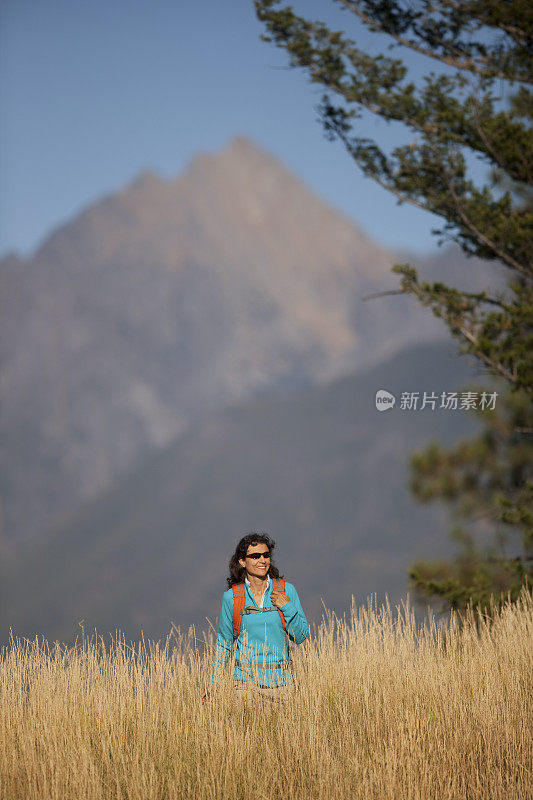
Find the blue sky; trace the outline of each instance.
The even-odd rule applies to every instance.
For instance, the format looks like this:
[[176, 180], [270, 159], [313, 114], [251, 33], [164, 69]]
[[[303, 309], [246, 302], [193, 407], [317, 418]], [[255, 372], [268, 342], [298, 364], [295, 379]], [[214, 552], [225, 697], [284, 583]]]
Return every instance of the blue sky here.
[[[198, 151], [219, 151], [236, 135], [244, 135], [279, 158], [316, 193], [358, 224], [369, 236], [388, 246], [423, 252], [436, 248], [436, 238], [429, 233], [436, 219], [414, 207], [400, 206], [387, 192], [363, 177], [340, 143], [327, 141], [315, 109], [323, 91], [310, 83], [302, 70], [288, 69], [286, 52], [260, 40], [263, 28], [256, 18], [252, 0], [188, 2], [177, 0], [1, 0], [0, 15], [0, 256], [12, 250], [29, 256], [53, 229], [102, 196], [129, 184], [141, 172], [150, 168], [165, 178], [176, 178]], [[348, 32], [361, 46], [377, 40], [327, 0], [307, 0], [294, 6], [315, 18], [321, 18]], [[392, 143], [395, 133], [382, 120], [364, 119], [364, 133]], [[415, 70], [424, 68], [413, 60]]]

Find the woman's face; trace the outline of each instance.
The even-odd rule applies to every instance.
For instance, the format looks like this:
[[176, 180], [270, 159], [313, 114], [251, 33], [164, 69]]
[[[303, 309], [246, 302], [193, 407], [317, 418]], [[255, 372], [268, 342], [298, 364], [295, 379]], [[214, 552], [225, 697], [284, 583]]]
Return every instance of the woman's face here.
[[[270, 552], [267, 545], [263, 543], [259, 543], [257, 544], [248, 546], [246, 557], [245, 559], [238, 559], [241, 566], [245, 568], [247, 573], [256, 577], [265, 577], [268, 573], [270, 565]], [[249, 557], [255, 554], [259, 554], [260, 558], [255, 558]]]

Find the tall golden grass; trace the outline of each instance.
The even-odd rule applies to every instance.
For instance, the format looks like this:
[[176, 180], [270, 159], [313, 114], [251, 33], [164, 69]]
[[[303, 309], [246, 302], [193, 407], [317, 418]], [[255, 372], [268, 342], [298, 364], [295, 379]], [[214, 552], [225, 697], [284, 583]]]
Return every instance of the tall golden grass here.
[[533, 599], [525, 589], [518, 602], [482, 615], [470, 611], [461, 618], [453, 612], [443, 627], [430, 615], [418, 629], [408, 601], [392, 611], [387, 603], [378, 610], [370, 597], [365, 607], [352, 607], [349, 620], [328, 613], [308, 641], [293, 651], [296, 692], [282, 706], [269, 710], [236, 706], [230, 669], [208, 703], [201, 704], [201, 693], [210, 676], [214, 639], [212, 632], [199, 643], [192, 628], [185, 635], [174, 629], [164, 644], [152, 642], [128, 645], [119, 633], [107, 646], [102, 636], [85, 637], [73, 647], [13, 637], [0, 654], [0, 784], [1, 798], [43, 800], [194, 798], [234, 800], [297, 799], [424, 800], [525, 800], [532, 797]]

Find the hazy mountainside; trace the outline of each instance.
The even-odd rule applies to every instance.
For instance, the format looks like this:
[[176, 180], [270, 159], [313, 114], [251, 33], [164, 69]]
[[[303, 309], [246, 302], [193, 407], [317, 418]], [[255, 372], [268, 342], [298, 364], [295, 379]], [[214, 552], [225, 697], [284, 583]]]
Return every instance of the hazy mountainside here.
[[141, 627], [147, 637], [167, 636], [172, 622], [183, 627], [193, 623], [206, 626], [205, 617], [216, 620], [230, 555], [239, 537], [250, 530], [267, 530], [278, 542], [277, 561], [287, 579], [295, 583], [310, 619], [319, 620], [324, 602], [339, 613], [347, 610], [352, 592], [359, 604], [375, 591], [381, 603], [386, 591], [394, 604], [404, 594], [407, 583], [405, 569], [416, 557], [433, 557], [451, 552], [446, 513], [442, 508], [420, 507], [411, 500], [408, 485], [408, 454], [433, 438], [446, 443], [474, 433], [478, 425], [471, 411], [432, 409], [376, 411], [374, 397], [377, 389], [388, 389], [399, 399], [402, 391], [456, 391], [473, 375], [471, 360], [454, 356], [452, 344], [428, 344], [406, 349], [389, 361], [324, 386], [286, 392], [283, 398], [258, 398], [215, 414], [118, 481], [112, 489], [84, 507], [65, 526], [51, 534], [2, 579], [3, 630], [29, 636], [37, 633], [67, 641], [79, 633], [78, 621], [84, 619], [85, 629], [106, 633], [119, 628], [129, 637], [138, 638]]
[[[441, 323], [409, 297], [387, 297], [363, 303], [364, 295], [399, 285], [389, 271], [395, 257], [365, 238], [357, 228], [314, 196], [275, 159], [241, 138], [216, 155], [199, 155], [181, 177], [168, 181], [148, 172], [120, 192], [104, 198], [55, 231], [29, 260], [11, 256], [0, 261], [0, 436], [1, 444], [0, 553], [6, 557], [40, 537], [47, 526], [100, 492], [155, 449], [165, 445], [217, 408], [280, 388], [319, 384], [388, 356], [409, 342], [447, 335]], [[447, 274], [464, 271], [464, 262], [449, 254], [443, 256]], [[485, 271], [472, 260], [467, 269], [475, 278]]]

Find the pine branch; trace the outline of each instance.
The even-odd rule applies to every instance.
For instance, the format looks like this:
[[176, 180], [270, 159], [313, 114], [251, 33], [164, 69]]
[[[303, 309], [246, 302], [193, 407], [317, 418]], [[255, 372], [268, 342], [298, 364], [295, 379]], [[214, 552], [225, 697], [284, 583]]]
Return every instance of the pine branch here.
[[[475, 348], [471, 353], [481, 360], [492, 370], [514, 384], [516, 384], [518, 379], [516, 374], [510, 372], [501, 364], [492, 359], [480, 349], [479, 342], [474, 333], [456, 320], [442, 309], [428, 297], [428, 293], [415, 281], [411, 279], [409, 291], [416, 295], [422, 302], [431, 306], [435, 314], [445, 322], [453, 330], [459, 332], [468, 343]], [[533, 390], [525, 385], [524, 389], [529, 392]]]
[[[516, 374], [510, 372], [499, 363], [495, 362], [486, 355], [483, 351], [479, 349], [479, 343], [471, 331], [470, 331], [463, 326], [458, 326], [458, 329], [466, 340], [475, 346], [474, 354], [489, 367], [514, 384], [518, 383]], [[531, 391], [528, 387], [524, 387], [527, 391]]]
[[[498, 27], [510, 36], [516, 42], [522, 44], [531, 39], [531, 32], [528, 32], [513, 25], [509, 25], [499, 21]], [[464, 12], [464, 5], [454, 0], [440, 0], [443, 6], [447, 6], [460, 13]], [[478, 7], [479, 18], [486, 24], [490, 25], [487, 15], [483, 16], [483, 11]]]
[[[449, 66], [460, 69], [465, 69], [480, 75], [485, 78], [500, 79], [528, 84], [533, 84], [531, 77], [521, 77], [514, 74], [510, 75], [500, 71], [495, 72], [487, 67], [480, 66], [472, 59], [461, 59], [462, 54], [460, 50], [456, 49], [456, 56], [447, 56], [441, 55], [434, 50], [423, 47], [393, 31], [374, 19], [370, 18], [349, 0], [336, 0], [342, 5], [353, 13], [368, 27], [390, 36], [401, 45], [427, 57], [437, 60]], [[438, 43], [444, 50], [449, 49], [450, 45], [440, 38]], [[487, 65], [491, 62], [487, 59], [479, 56], [479, 60]]]
[[529, 278], [533, 277], [533, 270], [524, 266], [517, 261], [500, 248], [497, 244], [490, 240], [468, 217], [456, 194], [452, 184], [444, 171], [443, 178], [447, 186], [454, 203], [455, 208], [464, 225], [487, 247], [494, 252], [499, 259], [509, 267], [515, 269]]
[[472, 98], [473, 114], [473, 118], [476, 129], [487, 150], [492, 157], [494, 162], [503, 170], [506, 171], [506, 164], [492, 146], [481, 125], [479, 111], [479, 104], [476, 98]]

